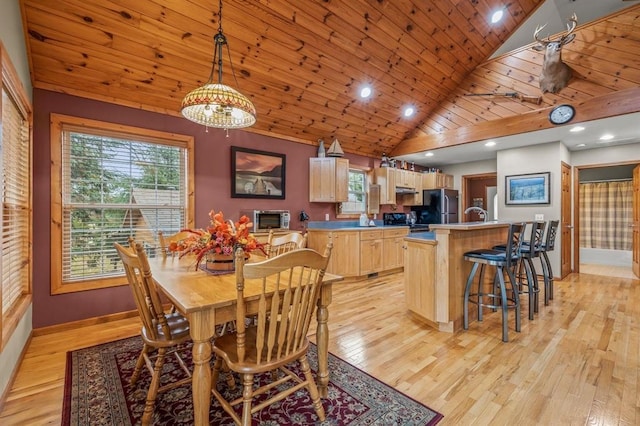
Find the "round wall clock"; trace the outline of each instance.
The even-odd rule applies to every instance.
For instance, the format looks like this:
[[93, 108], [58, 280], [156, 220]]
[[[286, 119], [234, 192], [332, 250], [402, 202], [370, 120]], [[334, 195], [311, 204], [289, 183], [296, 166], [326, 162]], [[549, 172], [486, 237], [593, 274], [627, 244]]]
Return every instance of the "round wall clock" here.
[[563, 104], [557, 106], [553, 108], [549, 115], [549, 119], [551, 123], [556, 124], [564, 124], [572, 120], [575, 114], [575, 110], [573, 106], [567, 104]]

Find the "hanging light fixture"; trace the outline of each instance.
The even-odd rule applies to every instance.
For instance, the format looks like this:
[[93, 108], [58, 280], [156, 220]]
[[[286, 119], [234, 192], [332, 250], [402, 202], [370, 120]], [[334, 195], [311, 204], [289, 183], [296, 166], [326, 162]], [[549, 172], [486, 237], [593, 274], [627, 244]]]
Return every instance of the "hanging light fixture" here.
[[[256, 122], [256, 112], [253, 103], [246, 97], [236, 90], [222, 83], [222, 60], [223, 46], [226, 44], [232, 71], [237, 86], [237, 82], [231, 61], [230, 51], [227, 40], [222, 31], [222, 0], [220, 0], [219, 9], [219, 25], [218, 32], [214, 37], [215, 48], [211, 72], [206, 84], [188, 93], [183, 99], [181, 111], [184, 117], [196, 123], [209, 127], [226, 129], [243, 128], [251, 126]], [[214, 83], [213, 78], [216, 61], [218, 65], [218, 82]]]

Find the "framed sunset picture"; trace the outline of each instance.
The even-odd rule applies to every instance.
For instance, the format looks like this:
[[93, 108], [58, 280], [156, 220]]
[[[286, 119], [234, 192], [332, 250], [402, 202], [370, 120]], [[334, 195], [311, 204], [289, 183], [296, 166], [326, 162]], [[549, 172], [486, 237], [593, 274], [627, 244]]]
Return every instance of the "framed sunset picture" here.
[[286, 155], [282, 154], [231, 146], [231, 151], [231, 198], [253, 198], [276, 199], [285, 199], [285, 171]]

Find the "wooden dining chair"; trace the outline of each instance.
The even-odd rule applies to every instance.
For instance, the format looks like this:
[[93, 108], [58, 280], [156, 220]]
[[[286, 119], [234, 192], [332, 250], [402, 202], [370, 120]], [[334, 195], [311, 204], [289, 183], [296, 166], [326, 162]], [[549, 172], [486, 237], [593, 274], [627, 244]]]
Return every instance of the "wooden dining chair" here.
[[[256, 263], [244, 263], [244, 256], [239, 249], [236, 254], [237, 309], [236, 313], [237, 331], [215, 338], [212, 348], [216, 356], [212, 374], [212, 393], [224, 409], [238, 425], [250, 425], [252, 414], [296, 392], [302, 388], [306, 388], [319, 421], [325, 420], [325, 412], [307, 359], [308, 341], [307, 335], [322, 289], [322, 282], [332, 248], [330, 243], [322, 255], [311, 249], [296, 250]], [[242, 396], [228, 402], [217, 388], [217, 380], [224, 364], [232, 371], [240, 374], [243, 388]], [[255, 323], [246, 326], [244, 318], [249, 303], [257, 304], [258, 310]], [[273, 375], [265, 374], [266, 385], [254, 385], [254, 375], [269, 372], [278, 372], [274, 380]], [[286, 366], [296, 362], [300, 365], [304, 380]], [[253, 407], [252, 399], [266, 392], [273, 392], [262, 402]], [[245, 298], [245, 288], [259, 289], [259, 295], [252, 291], [251, 297]], [[242, 416], [238, 415], [233, 408], [242, 403]]]
[[186, 231], [182, 231], [172, 234], [168, 235], [164, 235], [163, 231], [158, 231], [158, 239], [160, 251], [163, 257], [165, 257], [169, 254], [174, 252], [170, 252], [169, 247], [171, 243], [176, 243], [192, 235]]
[[292, 232], [278, 237], [274, 236], [274, 230], [270, 230], [267, 242], [267, 250], [268, 257], [273, 257], [288, 252], [288, 251], [306, 248], [307, 242], [307, 235], [296, 232]]
[[[141, 373], [142, 367], [145, 366], [151, 375], [151, 381], [147, 393], [146, 402], [142, 419], [142, 424], [146, 425], [152, 423], [155, 401], [159, 393], [191, 382], [191, 373], [179, 354], [182, 345], [190, 339], [190, 331], [188, 319], [176, 312], [168, 313], [164, 312], [159, 293], [154, 282], [146, 254], [142, 245], [130, 240], [130, 249], [114, 242], [116, 249], [123, 263], [128, 282], [133, 294], [137, 309], [142, 322], [141, 335], [143, 342], [143, 347], [130, 380], [131, 386], [135, 385]], [[173, 355], [187, 377], [160, 386], [162, 372], [165, 359], [169, 355]]]

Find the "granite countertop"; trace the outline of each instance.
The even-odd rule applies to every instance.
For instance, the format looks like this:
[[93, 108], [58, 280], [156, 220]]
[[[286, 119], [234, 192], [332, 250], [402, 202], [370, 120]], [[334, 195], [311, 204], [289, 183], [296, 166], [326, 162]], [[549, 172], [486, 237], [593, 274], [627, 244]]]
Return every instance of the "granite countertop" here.
[[435, 231], [443, 229], [444, 230], [466, 230], [487, 229], [503, 227], [507, 226], [512, 222], [504, 221], [489, 221], [485, 222], [470, 222], [460, 223], [440, 224], [436, 224], [430, 225], [430, 229]]
[[435, 244], [435, 233], [430, 231], [426, 231], [424, 232], [414, 232], [409, 234], [405, 236], [405, 240], [410, 240], [429, 241], [433, 241]]
[[408, 225], [403, 226], [401, 225], [396, 226], [392, 225], [378, 226], [365, 226], [367, 227], [356, 225], [336, 225], [337, 222], [326, 222], [332, 224], [327, 226], [318, 226], [308, 225], [307, 228], [308, 231], [324, 231], [328, 230], [335, 231], [352, 231], [356, 230], [359, 231], [363, 230], [384, 229], [391, 229], [404, 228], [409, 229]]

